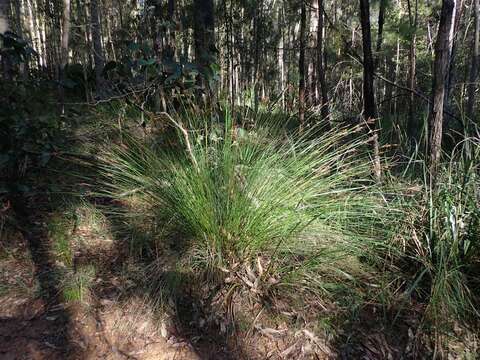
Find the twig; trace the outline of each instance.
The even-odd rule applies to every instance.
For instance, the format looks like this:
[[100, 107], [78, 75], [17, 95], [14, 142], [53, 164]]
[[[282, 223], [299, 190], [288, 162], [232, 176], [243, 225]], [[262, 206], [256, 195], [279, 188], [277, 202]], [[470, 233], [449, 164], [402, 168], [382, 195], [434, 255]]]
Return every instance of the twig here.
[[174, 124], [182, 133], [185, 139], [187, 150], [196, 169], [198, 170], [198, 164], [194, 155], [193, 152], [189, 138], [188, 131], [178, 122], [173, 119], [169, 114], [165, 112], [162, 112], [158, 114], [164, 116]]

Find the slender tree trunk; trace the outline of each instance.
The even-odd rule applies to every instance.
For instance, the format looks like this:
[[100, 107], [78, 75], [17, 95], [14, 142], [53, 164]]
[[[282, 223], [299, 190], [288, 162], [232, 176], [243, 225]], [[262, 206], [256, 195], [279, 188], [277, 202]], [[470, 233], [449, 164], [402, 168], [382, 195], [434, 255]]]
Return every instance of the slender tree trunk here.
[[263, 17], [263, 0], [261, 0], [255, 8], [253, 22], [254, 43], [253, 74], [252, 82], [253, 84], [254, 110], [255, 114], [258, 109], [259, 100], [258, 87], [259, 80], [260, 54], [261, 36], [261, 32]]
[[[21, 38], [25, 38], [25, 34], [23, 28], [24, 27], [23, 20], [25, 18], [25, 14], [23, 14], [21, 0], [17, 0], [14, 2], [15, 6], [15, 12], [17, 27], [16, 31], [17, 35]], [[25, 57], [24, 61], [19, 64], [19, 68], [21, 77], [23, 81], [26, 81], [28, 77], [29, 69], [29, 59]]]
[[104, 84], [103, 78], [102, 74], [105, 62], [104, 53], [101, 38], [101, 29], [99, 12], [98, 1], [100, 0], [90, 0], [91, 31], [93, 46], [93, 56], [95, 71], [95, 78], [96, 90], [97, 96], [102, 96]]
[[[409, 20], [412, 31], [409, 47], [409, 52], [408, 59], [409, 63], [408, 80], [408, 86], [411, 90], [415, 89], [416, 67], [416, 31], [418, 19], [418, 5], [417, 0], [415, 0], [415, 9], [413, 14], [413, 12], [410, 0], [406, 3], [408, 4]], [[413, 92], [410, 92], [408, 100], [408, 114], [407, 133], [410, 139], [413, 141], [417, 138], [418, 125], [415, 120], [415, 96]]]
[[3, 33], [10, 29], [9, 18], [8, 16], [10, 11], [10, 0], [0, 0], [0, 33]]
[[175, 59], [176, 49], [176, 30], [175, 7], [175, 0], [168, 0], [168, 5], [167, 9], [168, 15], [168, 20], [170, 24], [168, 31], [168, 57], [171, 59]]
[[[216, 62], [215, 36], [214, 19], [214, 4], [213, 0], [194, 0], [194, 7], [195, 12], [194, 31], [195, 58], [202, 72], [206, 73], [211, 64]], [[207, 89], [207, 93], [211, 96], [214, 95], [213, 89]], [[203, 85], [206, 87], [208, 86], [205, 82]]]
[[325, 66], [324, 62], [325, 58], [324, 54], [325, 54], [323, 37], [324, 33], [324, 0], [318, 0], [318, 16], [317, 39], [317, 78], [320, 85], [321, 111], [322, 120], [328, 125], [329, 111], [329, 105], [327, 85], [325, 73]]
[[477, 81], [480, 63], [480, 0], [473, 0], [474, 28], [474, 32], [472, 50], [472, 56], [470, 69], [469, 76], [469, 80], [467, 90], [467, 97], [466, 114], [469, 119], [473, 121], [478, 120], [478, 115], [474, 112], [475, 104], [475, 94], [477, 87]]
[[446, 86], [444, 104], [445, 111], [444, 112], [444, 128], [449, 128], [449, 123], [452, 118], [451, 114], [453, 113], [452, 107], [452, 92], [455, 87], [456, 80], [456, 75], [457, 75], [455, 71], [457, 54], [457, 39], [460, 27], [461, 20], [463, 13], [465, 0], [456, 0], [455, 10], [454, 14], [452, 35], [451, 42], [452, 43], [450, 52], [450, 56], [448, 66], [448, 74], [446, 82]]
[[[0, 34], [10, 30], [9, 18], [10, 6], [10, 0], [0, 0]], [[0, 60], [1, 60], [2, 71], [3, 77], [6, 81], [11, 79], [11, 65], [10, 60], [7, 55], [2, 55]]]
[[317, 83], [316, 74], [317, 76], [317, 54], [313, 51], [318, 43], [317, 36], [318, 38], [318, 0], [310, 0], [308, 4], [309, 5], [307, 17], [308, 26], [307, 31], [308, 36], [306, 56], [307, 62], [307, 73], [306, 94], [306, 101], [309, 107], [318, 104]]
[[301, 11], [300, 34], [300, 43], [299, 66], [299, 122], [300, 130], [302, 130], [304, 125], [305, 115], [305, 55], [306, 21], [306, 0], [302, 0], [301, 5]]
[[380, 53], [383, 41], [383, 31], [385, 20], [386, 7], [387, 5], [388, 0], [380, 0], [380, 4], [378, 18], [378, 29], [376, 47], [376, 53], [375, 68], [378, 68], [378, 65], [380, 61]]
[[[354, 87], [354, 71], [352, 66], [350, 70], [349, 83], [349, 111], [353, 111], [353, 107]], [[351, 43], [353, 47], [355, 43], [355, 30], [354, 26], [352, 26], [351, 33]]]
[[[386, 8], [388, 0], [380, 0], [379, 12], [378, 17], [378, 23], [377, 21], [378, 27], [377, 38], [375, 50], [374, 65], [374, 71], [377, 71], [380, 67], [382, 57], [381, 53], [383, 41], [383, 31], [384, 27], [385, 19]], [[381, 100], [386, 95], [379, 90], [377, 92], [377, 99], [381, 104]], [[375, 87], [375, 82], [374, 85]]]
[[64, 114], [65, 88], [63, 83], [65, 80], [65, 73], [66, 67], [68, 63], [69, 53], [69, 47], [70, 25], [70, 0], [63, 0], [62, 28], [61, 36], [60, 63], [59, 76], [60, 74], [60, 87], [59, 85], [60, 93], [61, 113]]
[[278, 11], [278, 28], [280, 32], [279, 43], [278, 53], [279, 71], [279, 80], [281, 101], [282, 109], [285, 110], [285, 73], [284, 52], [284, 48], [285, 44], [284, 39], [284, 33], [283, 28], [284, 24], [283, 17], [283, 8], [280, 7]]
[[377, 112], [374, 91], [374, 61], [371, 48], [371, 36], [369, 0], [360, 0], [360, 17], [362, 32], [363, 54], [363, 107], [364, 117], [369, 129], [372, 134], [373, 151], [374, 159], [374, 174], [377, 180], [381, 181], [381, 169], [378, 134], [376, 130], [376, 124]]
[[441, 156], [442, 137], [444, 114], [444, 103], [448, 70], [452, 47], [454, 23], [456, 8], [456, 0], [443, 0], [442, 5], [440, 21], [435, 48], [435, 55], [433, 75], [432, 94], [431, 108], [429, 117], [430, 133], [430, 171], [431, 181], [434, 186]]

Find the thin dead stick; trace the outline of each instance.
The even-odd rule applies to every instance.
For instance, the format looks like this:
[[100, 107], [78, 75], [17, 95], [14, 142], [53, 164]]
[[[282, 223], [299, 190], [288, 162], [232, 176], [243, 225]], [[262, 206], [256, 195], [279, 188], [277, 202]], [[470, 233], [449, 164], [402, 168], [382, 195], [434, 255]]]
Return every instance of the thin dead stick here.
[[185, 139], [187, 150], [196, 169], [198, 170], [198, 163], [193, 153], [193, 152], [189, 138], [188, 131], [178, 122], [174, 120], [171, 115], [165, 112], [163, 112], [159, 113], [160, 116], [164, 116], [176, 126], [182, 133]]

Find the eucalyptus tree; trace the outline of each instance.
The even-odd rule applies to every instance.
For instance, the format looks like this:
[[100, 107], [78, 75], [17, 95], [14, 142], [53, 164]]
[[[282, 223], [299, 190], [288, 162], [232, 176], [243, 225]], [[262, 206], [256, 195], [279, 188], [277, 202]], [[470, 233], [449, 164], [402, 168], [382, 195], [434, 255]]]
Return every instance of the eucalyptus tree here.
[[368, 128], [372, 133], [372, 140], [374, 156], [374, 173], [377, 180], [381, 180], [381, 169], [378, 134], [376, 130], [377, 115], [377, 111], [375, 99], [374, 84], [374, 75], [375, 69], [372, 51], [370, 15], [370, 5], [369, 0], [360, 0], [360, 19], [362, 31], [363, 57], [363, 115]]
[[442, 5], [435, 49], [435, 57], [433, 71], [432, 93], [431, 106], [429, 117], [430, 135], [430, 172], [432, 183], [435, 183], [441, 155], [444, 114], [444, 104], [449, 63], [450, 63], [453, 42], [455, 19], [457, 8], [457, 0], [442, 0]]
[[[9, 14], [10, 2], [9, 0], [0, 0], [0, 33], [4, 33], [9, 30], [10, 27], [8, 15]], [[7, 80], [10, 79], [10, 63], [8, 57], [4, 54], [0, 53], [1, 59], [2, 70], [3, 78]]]
[[467, 97], [466, 114], [471, 121], [478, 120], [478, 115], [474, 112], [475, 104], [475, 93], [478, 88], [478, 84], [477, 81], [480, 63], [480, 0], [473, 0], [473, 5], [472, 3], [473, 11], [474, 25], [472, 47], [471, 65], [470, 66], [468, 84], [467, 88], [468, 90]]
[[90, 22], [93, 47], [93, 55], [95, 70], [95, 81], [97, 94], [101, 93], [103, 89], [103, 79], [102, 74], [105, 63], [104, 54], [104, 50], [102, 44], [102, 30], [100, 20], [100, 13], [98, 4], [98, 0], [90, 0], [90, 12], [91, 18]]
[[306, 39], [305, 41], [306, 33], [306, 0], [302, 0], [301, 3], [300, 33], [299, 65], [299, 100], [298, 98], [299, 109], [298, 109], [300, 129], [302, 129], [304, 125], [305, 117], [305, 60], [305, 53]]
[[6, 32], [9, 28], [9, 19], [8, 17], [10, 5], [10, 0], [0, 0], [0, 33], [2, 33]]

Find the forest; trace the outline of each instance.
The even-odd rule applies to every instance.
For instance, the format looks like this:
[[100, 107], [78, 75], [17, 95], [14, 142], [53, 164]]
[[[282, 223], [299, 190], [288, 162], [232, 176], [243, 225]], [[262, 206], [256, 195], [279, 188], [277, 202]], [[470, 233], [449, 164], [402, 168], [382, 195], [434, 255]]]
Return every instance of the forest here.
[[0, 0], [0, 359], [141, 359], [389, 359], [479, 359], [480, 341], [480, 0]]

